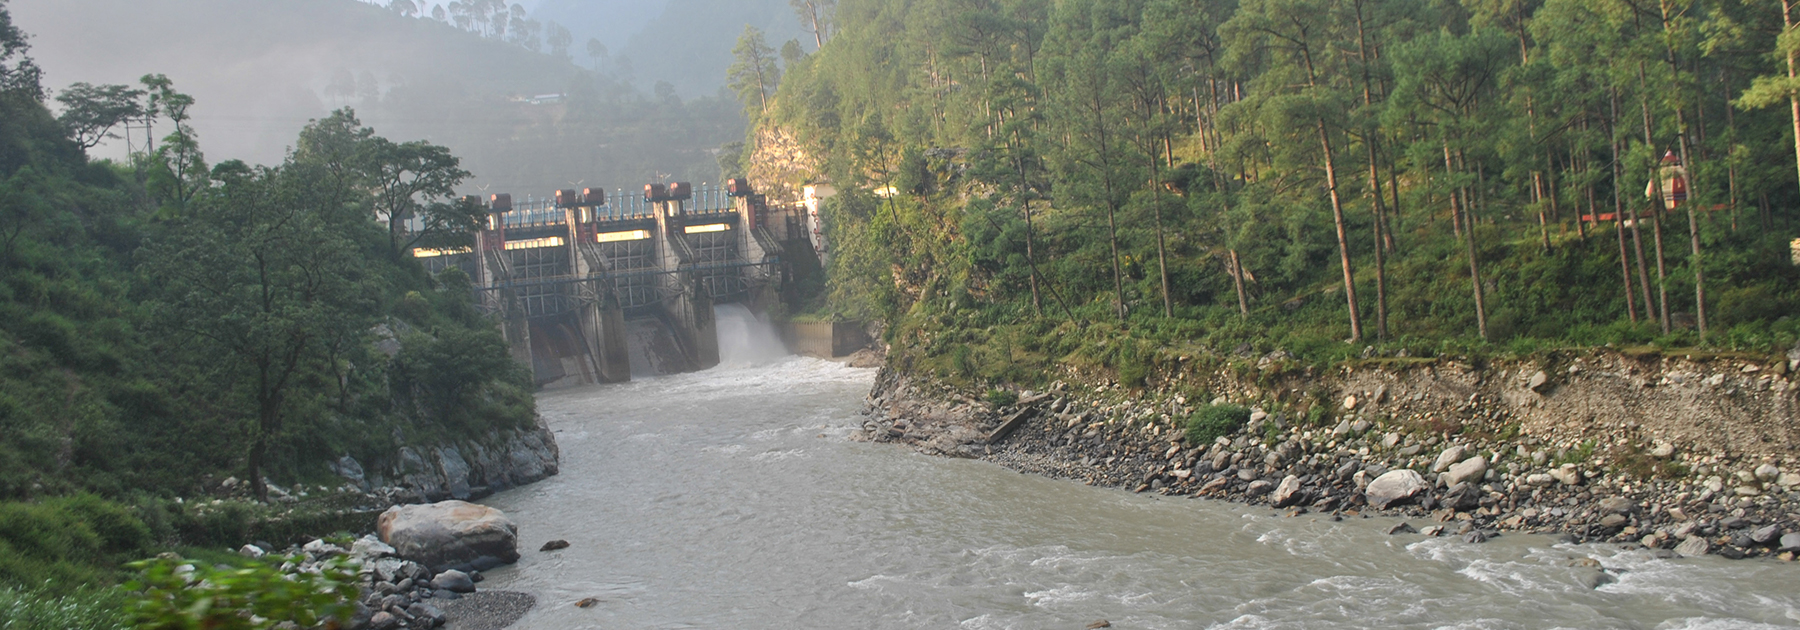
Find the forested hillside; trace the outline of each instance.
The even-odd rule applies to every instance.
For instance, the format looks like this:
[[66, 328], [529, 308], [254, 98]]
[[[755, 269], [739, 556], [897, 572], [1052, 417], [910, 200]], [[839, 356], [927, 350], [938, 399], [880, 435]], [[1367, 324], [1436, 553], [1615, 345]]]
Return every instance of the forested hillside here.
[[[465, 243], [485, 210], [457, 202], [454, 190], [469, 174], [446, 148], [428, 143], [386, 141], [345, 109], [306, 125], [283, 160], [270, 167], [207, 159], [188, 111], [196, 101], [163, 76], [147, 76], [141, 84], [62, 91], [64, 115], [53, 116], [24, 35], [0, 2], [0, 609], [11, 585], [105, 584], [120, 561], [153, 553], [154, 545], [215, 542], [204, 536], [243, 527], [244, 510], [208, 509], [178, 500], [228, 492], [219, 482], [237, 476], [257, 498], [265, 497], [264, 476], [277, 483], [342, 484], [325, 463], [349, 453], [365, 461], [392, 457], [398, 447], [536, 425], [530, 374], [512, 361], [491, 322], [475, 310], [466, 276], [429, 276], [404, 252], [413, 238], [446, 247]], [[83, 148], [126, 118], [150, 116], [165, 133], [154, 149], [121, 162], [89, 161]], [[389, 217], [421, 217], [428, 231], [390, 233]]]
[[[444, 4], [318, 0], [140, 2], [136, 0], [19, 0], [14, 3], [18, 23], [32, 33], [34, 52], [52, 89], [75, 83], [124, 84], [150, 73], [167, 75], [196, 99], [193, 125], [207, 137], [211, 155], [254, 163], [279, 161], [302, 126], [339, 108], [354, 107], [362, 119], [395, 140], [423, 140], [448, 147], [467, 160], [468, 188], [536, 196], [573, 185], [630, 188], [659, 175], [699, 182], [716, 180], [715, 146], [742, 137], [743, 119], [732, 103], [707, 91], [705, 98], [679, 98], [666, 82], [680, 79], [633, 71], [616, 57], [596, 58], [560, 24], [535, 20], [496, 2], [451, 3], [463, 8], [443, 12]], [[122, 157], [125, 142], [113, 140], [95, 150], [96, 156]], [[735, 24], [722, 36], [725, 48], [742, 24]], [[720, 50], [713, 81], [728, 60]], [[699, 73], [666, 67], [657, 74]], [[530, 99], [539, 95], [562, 95], [561, 99]]]
[[[1140, 381], [1147, 365], [1197, 346], [1250, 357], [1282, 349], [1305, 359], [1510, 352], [1573, 345], [1707, 345], [1761, 352], [1794, 344], [1800, 285], [1788, 242], [1800, 234], [1793, 127], [1792, 27], [1783, 2], [1741, 0], [842, 0], [833, 16], [837, 29], [820, 52], [790, 64], [765, 107], [752, 88], [742, 100], [757, 120], [763, 163], [800, 156], [813, 168], [760, 174], [772, 186], [829, 181], [840, 191], [829, 226], [833, 291], [824, 309], [889, 318], [896, 349], [944, 374], [1031, 379], [1052, 362], [1107, 366]], [[1652, 174], [1680, 164], [1690, 173], [1680, 193]], [[1671, 209], [1650, 200], [1661, 192], [1682, 200]]]

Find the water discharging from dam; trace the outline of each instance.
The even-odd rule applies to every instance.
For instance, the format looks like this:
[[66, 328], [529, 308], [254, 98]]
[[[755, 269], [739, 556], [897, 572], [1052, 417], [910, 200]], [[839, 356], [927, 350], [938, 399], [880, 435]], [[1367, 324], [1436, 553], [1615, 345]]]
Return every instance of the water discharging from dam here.
[[[530, 591], [540, 603], [513, 628], [865, 628], [1078, 629], [1103, 618], [1117, 628], [1515, 628], [1720, 629], [1793, 627], [1800, 622], [1800, 565], [1770, 561], [1667, 559], [1605, 545], [1569, 546], [1541, 536], [1508, 535], [1484, 544], [1383, 533], [1395, 519], [1282, 518], [1267, 508], [1122, 491], [1018, 474], [981, 461], [927, 457], [889, 445], [848, 441], [875, 372], [810, 358], [770, 356], [771, 332], [747, 312], [721, 308], [719, 326], [724, 364], [711, 370], [540, 394], [539, 405], [562, 446], [561, 475], [488, 498], [520, 524], [521, 562], [489, 573], [481, 588]], [[1615, 573], [1618, 581], [1591, 590], [1571, 561], [1592, 557]], [[547, 553], [535, 550], [552, 539], [567, 539], [572, 547]], [[599, 603], [584, 609], [574, 603], [592, 596]]]

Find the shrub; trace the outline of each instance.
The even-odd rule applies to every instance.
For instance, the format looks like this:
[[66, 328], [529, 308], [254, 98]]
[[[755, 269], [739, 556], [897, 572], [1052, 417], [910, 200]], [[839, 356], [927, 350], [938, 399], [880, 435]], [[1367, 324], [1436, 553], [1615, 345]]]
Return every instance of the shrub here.
[[[214, 567], [203, 562], [191, 563], [169, 553], [154, 559], [129, 564], [141, 574], [124, 587], [132, 592], [128, 610], [135, 628], [150, 630], [174, 630], [192, 628], [234, 630], [272, 627], [282, 622], [292, 622], [303, 627], [314, 627], [333, 619], [339, 626], [353, 615], [357, 593], [355, 569], [341, 558], [325, 562], [318, 573], [285, 573], [270, 564], [254, 563], [244, 567]], [[296, 556], [278, 559], [298, 565], [304, 558]]]
[[117, 591], [84, 590], [65, 595], [52, 595], [43, 591], [25, 591], [13, 589], [0, 589], [0, 628], [7, 630], [124, 630], [127, 626], [123, 617]]
[[1015, 404], [1018, 400], [1018, 394], [1010, 390], [1002, 389], [991, 389], [986, 392], [985, 398], [988, 402], [996, 407], [1006, 407]]
[[1186, 434], [1189, 444], [1198, 445], [1213, 441], [1217, 438], [1229, 435], [1237, 431], [1247, 423], [1251, 412], [1248, 408], [1232, 405], [1208, 405], [1198, 409], [1190, 415], [1186, 423]]

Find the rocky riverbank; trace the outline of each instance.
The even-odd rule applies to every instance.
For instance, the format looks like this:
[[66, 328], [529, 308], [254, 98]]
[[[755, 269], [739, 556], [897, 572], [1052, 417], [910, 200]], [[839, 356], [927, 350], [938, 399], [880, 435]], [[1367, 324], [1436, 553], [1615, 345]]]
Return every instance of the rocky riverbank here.
[[[1323, 375], [1308, 369], [1283, 369], [1281, 356], [1262, 357], [1249, 369], [1175, 372], [1149, 391], [1133, 391], [1103, 379], [1058, 381], [1045, 392], [1018, 392], [1018, 403], [1001, 407], [935, 382], [884, 369], [871, 393], [861, 439], [906, 444], [929, 454], [980, 458], [1028, 472], [1145, 492], [1223, 499], [1265, 505], [1296, 515], [1313, 511], [1343, 517], [1387, 515], [1409, 520], [1393, 533], [1458, 536], [1476, 543], [1509, 531], [1562, 535], [1574, 541], [1640, 545], [1673, 554], [1794, 559], [1800, 551], [1800, 429], [1792, 371], [1800, 367], [1800, 349], [1785, 361], [1628, 355], [1605, 350], [1481, 366], [1442, 360], [1373, 361]], [[1254, 409], [1244, 427], [1207, 443], [1189, 444], [1182, 426], [1193, 410], [1213, 404], [1236, 404]], [[1206, 401], [1190, 400], [1178, 390], [1218, 392]]]

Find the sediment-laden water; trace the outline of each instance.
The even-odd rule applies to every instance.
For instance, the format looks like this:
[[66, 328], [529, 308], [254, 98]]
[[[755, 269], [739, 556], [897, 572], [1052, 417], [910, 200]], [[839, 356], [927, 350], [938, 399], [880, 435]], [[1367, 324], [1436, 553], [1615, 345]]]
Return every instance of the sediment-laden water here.
[[[562, 446], [561, 475], [487, 499], [519, 522], [523, 560], [491, 573], [482, 588], [533, 592], [540, 604], [514, 628], [1081, 628], [1104, 618], [1116, 628], [1746, 628], [1800, 627], [1800, 563], [1654, 558], [1650, 553], [1597, 545], [1560, 545], [1545, 537], [1508, 535], [1481, 545], [1384, 533], [1393, 519], [1284, 518], [1267, 509], [1212, 501], [1131, 493], [1024, 475], [980, 461], [926, 457], [891, 445], [850, 442], [874, 372], [807, 358], [771, 357], [768, 334], [740, 312], [721, 312], [723, 366], [714, 370], [543, 394], [538, 402]], [[1595, 558], [1616, 581], [1593, 590], [1581, 582], [1594, 571], [1571, 563]], [[551, 539], [568, 539], [569, 549], [539, 553], [538, 546]]]

